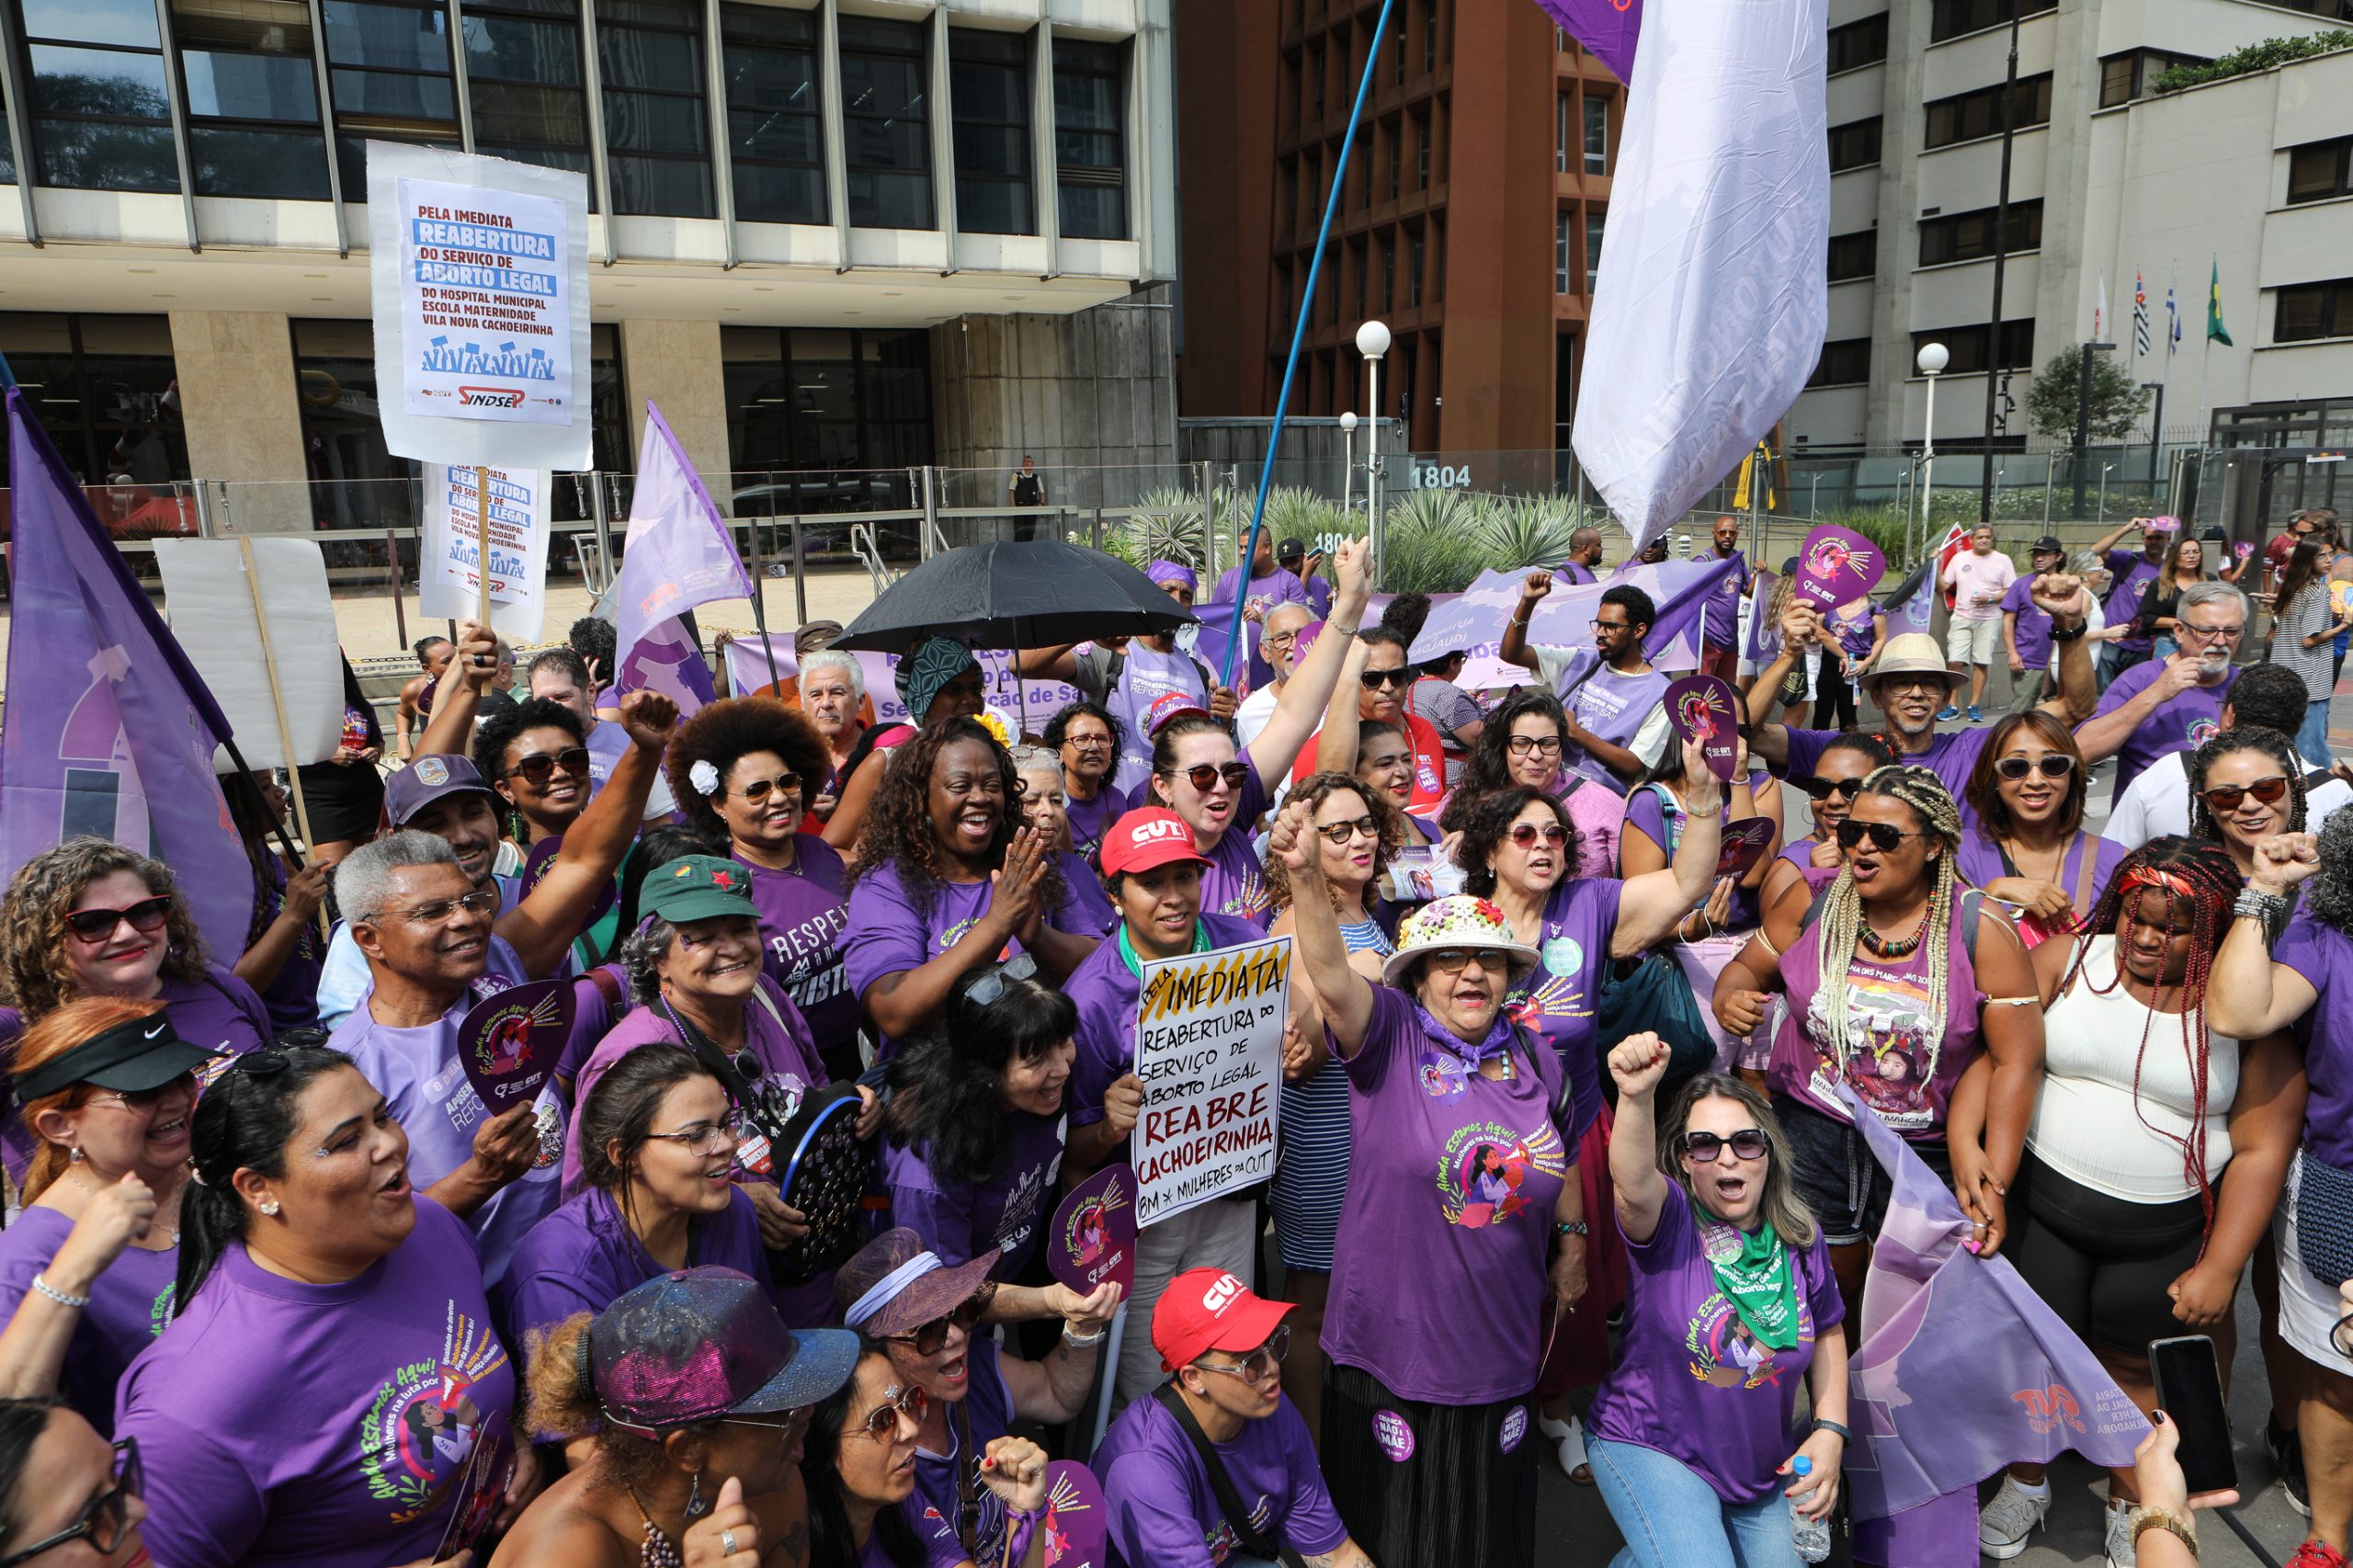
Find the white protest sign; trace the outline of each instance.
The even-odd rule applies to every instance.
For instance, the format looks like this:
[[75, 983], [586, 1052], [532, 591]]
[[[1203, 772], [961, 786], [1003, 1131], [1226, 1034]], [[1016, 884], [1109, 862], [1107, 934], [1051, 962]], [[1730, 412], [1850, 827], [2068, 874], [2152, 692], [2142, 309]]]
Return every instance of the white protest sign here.
[[457, 466], [493, 465], [576, 471], [592, 467], [585, 176], [489, 157], [372, 141], [368, 143], [370, 265], [380, 416], [387, 447], [395, 455]]
[[[541, 633], [545, 605], [546, 558], [550, 530], [549, 490], [551, 476], [546, 471], [487, 468], [489, 485], [488, 537], [491, 555], [490, 596], [493, 629], [509, 640], [536, 641]], [[424, 468], [424, 510], [420, 546], [422, 614], [428, 618], [472, 619], [476, 615], [480, 583], [477, 540], [478, 491], [475, 468], [426, 463]]]
[[[309, 765], [334, 757], [341, 742], [345, 701], [338, 637], [321, 547], [310, 536], [228, 540], [157, 539], [153, 543], [171, 629], [229, 721], [246, 763], [256, 769]], [[291, 757], [281, 735], [258, 616], [265, 613]], [[254, 573], [248, 580], [242, 546], [250, 544]]]
[[1274, 1169], [1283, 1028], [1287, 1017], [1291, 938], [1279, 937], [1142, 965], [1134, 1062], [1144, 1094], [1130, 1148], [1138, 1187], [1136, 1210], [1139, 1228], [1269, 1178]]

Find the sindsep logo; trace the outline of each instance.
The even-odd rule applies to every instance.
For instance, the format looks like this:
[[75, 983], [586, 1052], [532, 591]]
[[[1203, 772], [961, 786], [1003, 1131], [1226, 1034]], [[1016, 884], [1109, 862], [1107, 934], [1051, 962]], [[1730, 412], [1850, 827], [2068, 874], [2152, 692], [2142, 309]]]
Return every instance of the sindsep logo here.
[[526, 393], [520, 389], [492, 387], [472, 387], [461, 386], [459, 390], [460, 401], [468, 406], [512, 410], [521, 406]]

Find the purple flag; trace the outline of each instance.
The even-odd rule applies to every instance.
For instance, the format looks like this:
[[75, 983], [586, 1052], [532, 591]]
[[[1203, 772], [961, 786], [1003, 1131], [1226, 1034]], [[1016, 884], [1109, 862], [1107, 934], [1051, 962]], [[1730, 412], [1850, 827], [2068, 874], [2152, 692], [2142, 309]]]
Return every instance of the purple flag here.
[[1596, 56], [1620, 83], [1631, 83], [1642, 17], [1642, 0], [1538, 0], [1539, 6], [1586, 49]]
[[[1698, 665], [1697, 636], [1705, 600], [1734, 566], [1733, 560], [1712, 558], [1624, 565], [1605, 582], [1570, 586], [1556, 580], [1551, 593], [1539, 604], [1528, 630], [1529, 642], [1590, 650], [1595, 646], [1591, 623], [1605, 590], [1620, 585], [1639, 587], [1651, 597], [1657, 613], [1645, 646], [1651, 663], [1665, 669], [1692, 668]], [[1409, 660], [1419, 665], [1461, 648], [1476, 654], [1495, 645], [1517, 608], [1526, 573], [1484, 572], [1462, 594], [1442, 602], [1434, 597], [1429, 616], [1409, 651]]]
[[1979, 1259], [1963, 1249], [1972, 1227], [1952, 1194], [1903, 1142], [1842, 1085], [1837, 1095], [1893, 1185], [1886, 1220], [1872, 1254], [1863, 1299], [1860, 1339], [1850, 1364], [1850, 1424], [1857, 1435], [1843, 1465], [1858, 1520], [1885, 1517], [1962, 1491], [2011, 1462], [2044, 1463], [2071, 1448], [2097, 1465], [2127, 1469], [2149, 1423], [2078, 1339], [2003, 1258]]
[[615, 588], [620, 692], [649, 687], [670, 695], [686, 716], [714, 699], [715, 686], [710, 671], [676, 617], [713, 599], [749, 598], [755, 589], [710, 495], [654, 405], [649, 402], [621, 568]]
[[6, 723], [0, 728], [0, 878], [10, 877], [31, 858], [77, 835], [104, 836], [169, 863], [215, 958], [230, 963], [245, 949], [255, 893], [254, 873], [231, 820], [213, 767], [214, 751], [232, 735], [230, 724], [95, 517], [17, 388], [6, 390], [10, 462], [12, 626], [9, 645]]
[[1756, 574], [1756, 587], [1747, 604], [1747, 628], [1743, 657], [1761, 667], [1778, 656], [1781, 646], [1780, 627], [1769, 609], [1780, 580], [1778, 574], [1760, 570]]

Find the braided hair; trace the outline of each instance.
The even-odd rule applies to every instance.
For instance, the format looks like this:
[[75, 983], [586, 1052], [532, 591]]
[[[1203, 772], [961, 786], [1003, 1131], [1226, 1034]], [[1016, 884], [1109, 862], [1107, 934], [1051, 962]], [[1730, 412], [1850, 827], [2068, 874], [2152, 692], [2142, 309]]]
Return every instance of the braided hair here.
[[[2059, 993], [2063, 995], [2080, 977], [2093, 995], [2107, 995], [2124, 988], [2123, 953], [2132, 939], [2140, 892], [2152, 890], [2166, 897], [2168, 935], [2177, 910], [2186, 904], [2191, 918], [2190, 940], [2182, 983], [2182, 1039], [2192, 1083], [2191, 1135], [2186, 1139], [2152, 1126], [2142, 1109], [2140, 1088], [2157, 1009], [2152, 1001], [2135, 1057], [2132, 1084], [2135, 1115], [2151, 1132], [2182, 1147], [2185, 1172], [2198, 1187], [2203, 1215], [2200, 1258], [2214, 1222], [2216, 1203], [2207, 1162], [2206, 1128], [2211, 1037], [2203, 1014], [2207, 984], [2214, 957], [2230, 925], [2242, 881], [2236, 864], [2225, 849], [2214, 843], [2166, 835], [2149, 842], [2120, 861], [2097, 904], [2074, 928], [2081, 939]], [[2091, 938], [2112, 932], [2114, 970], [2106, 986], [2086, 972]]]
[[[1927, 951], [1930, 981], [1924, 1033], [1928, 1051], [1922, 1081], [1934, 1082], [1946, 1030], [1951, 926], [1956, 904], [1957, 853], [1962, 832], [1958, 804], [1934, 772], [1915, 765], [1881, 767], [1867, 776], [1857, 796], [1878, 795], [1903, 802], [1918, 820], [1923, 835], [1942, 848], [1933, 862], [1931, 892], [1920, 935]], [[1861, 897], [1849, 867], [1843, 867], [1823, 899], [1820, 925], [1821, 971], [1816, 995], [1825, 999], [1827, 1040], [1844, 1078], [1855, 1048], [1848, 1036], [1848, 1010], [1844, 1001], [1847, 975], [1864, 928]]]
[[2209, 843], [2226, 844], [2220, 824], [2206, 803], [2205, 793], [2211, 767], [2224, 756], [2242, 751], [2258, 751], [2278, 764], [2287, 779], [2290, 812], [2284, 832], [2300, 833], [2306, 829], [2305, 764], [2293, 749], [2290, 737], [2273, 730], [2254, 726], [2240, 726], [2213, 734], [2189, 756], [2187, 770], [2190, 797], [2190, 837]]

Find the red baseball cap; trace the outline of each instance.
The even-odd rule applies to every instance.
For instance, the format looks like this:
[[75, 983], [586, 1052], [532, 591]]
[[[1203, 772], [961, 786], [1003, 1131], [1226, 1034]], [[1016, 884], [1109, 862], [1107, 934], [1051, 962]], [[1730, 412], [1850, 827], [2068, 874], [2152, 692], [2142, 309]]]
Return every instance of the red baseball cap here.
[[1104, 837], [1100, 856], [1104, 876], [1144, 870], [1181, 861], [1209, 863], [1197, 848], [1191, 828], [1176, 812], [1162, 807], [1142, 807], [1122, 814]]
[[1212, 1349], [1240, 1354], [1263, 1346], [1292, 1307], [1290, 1303], [1269, 1301], [1254, 1294], [1232, 1272], [1202, 1267], [1184, 1272], [1171, 1281], [1154, 1307], [1152, 1326], [1153, 1343], [1161, 1355], [1164, 1369], [1172, 1371]]

